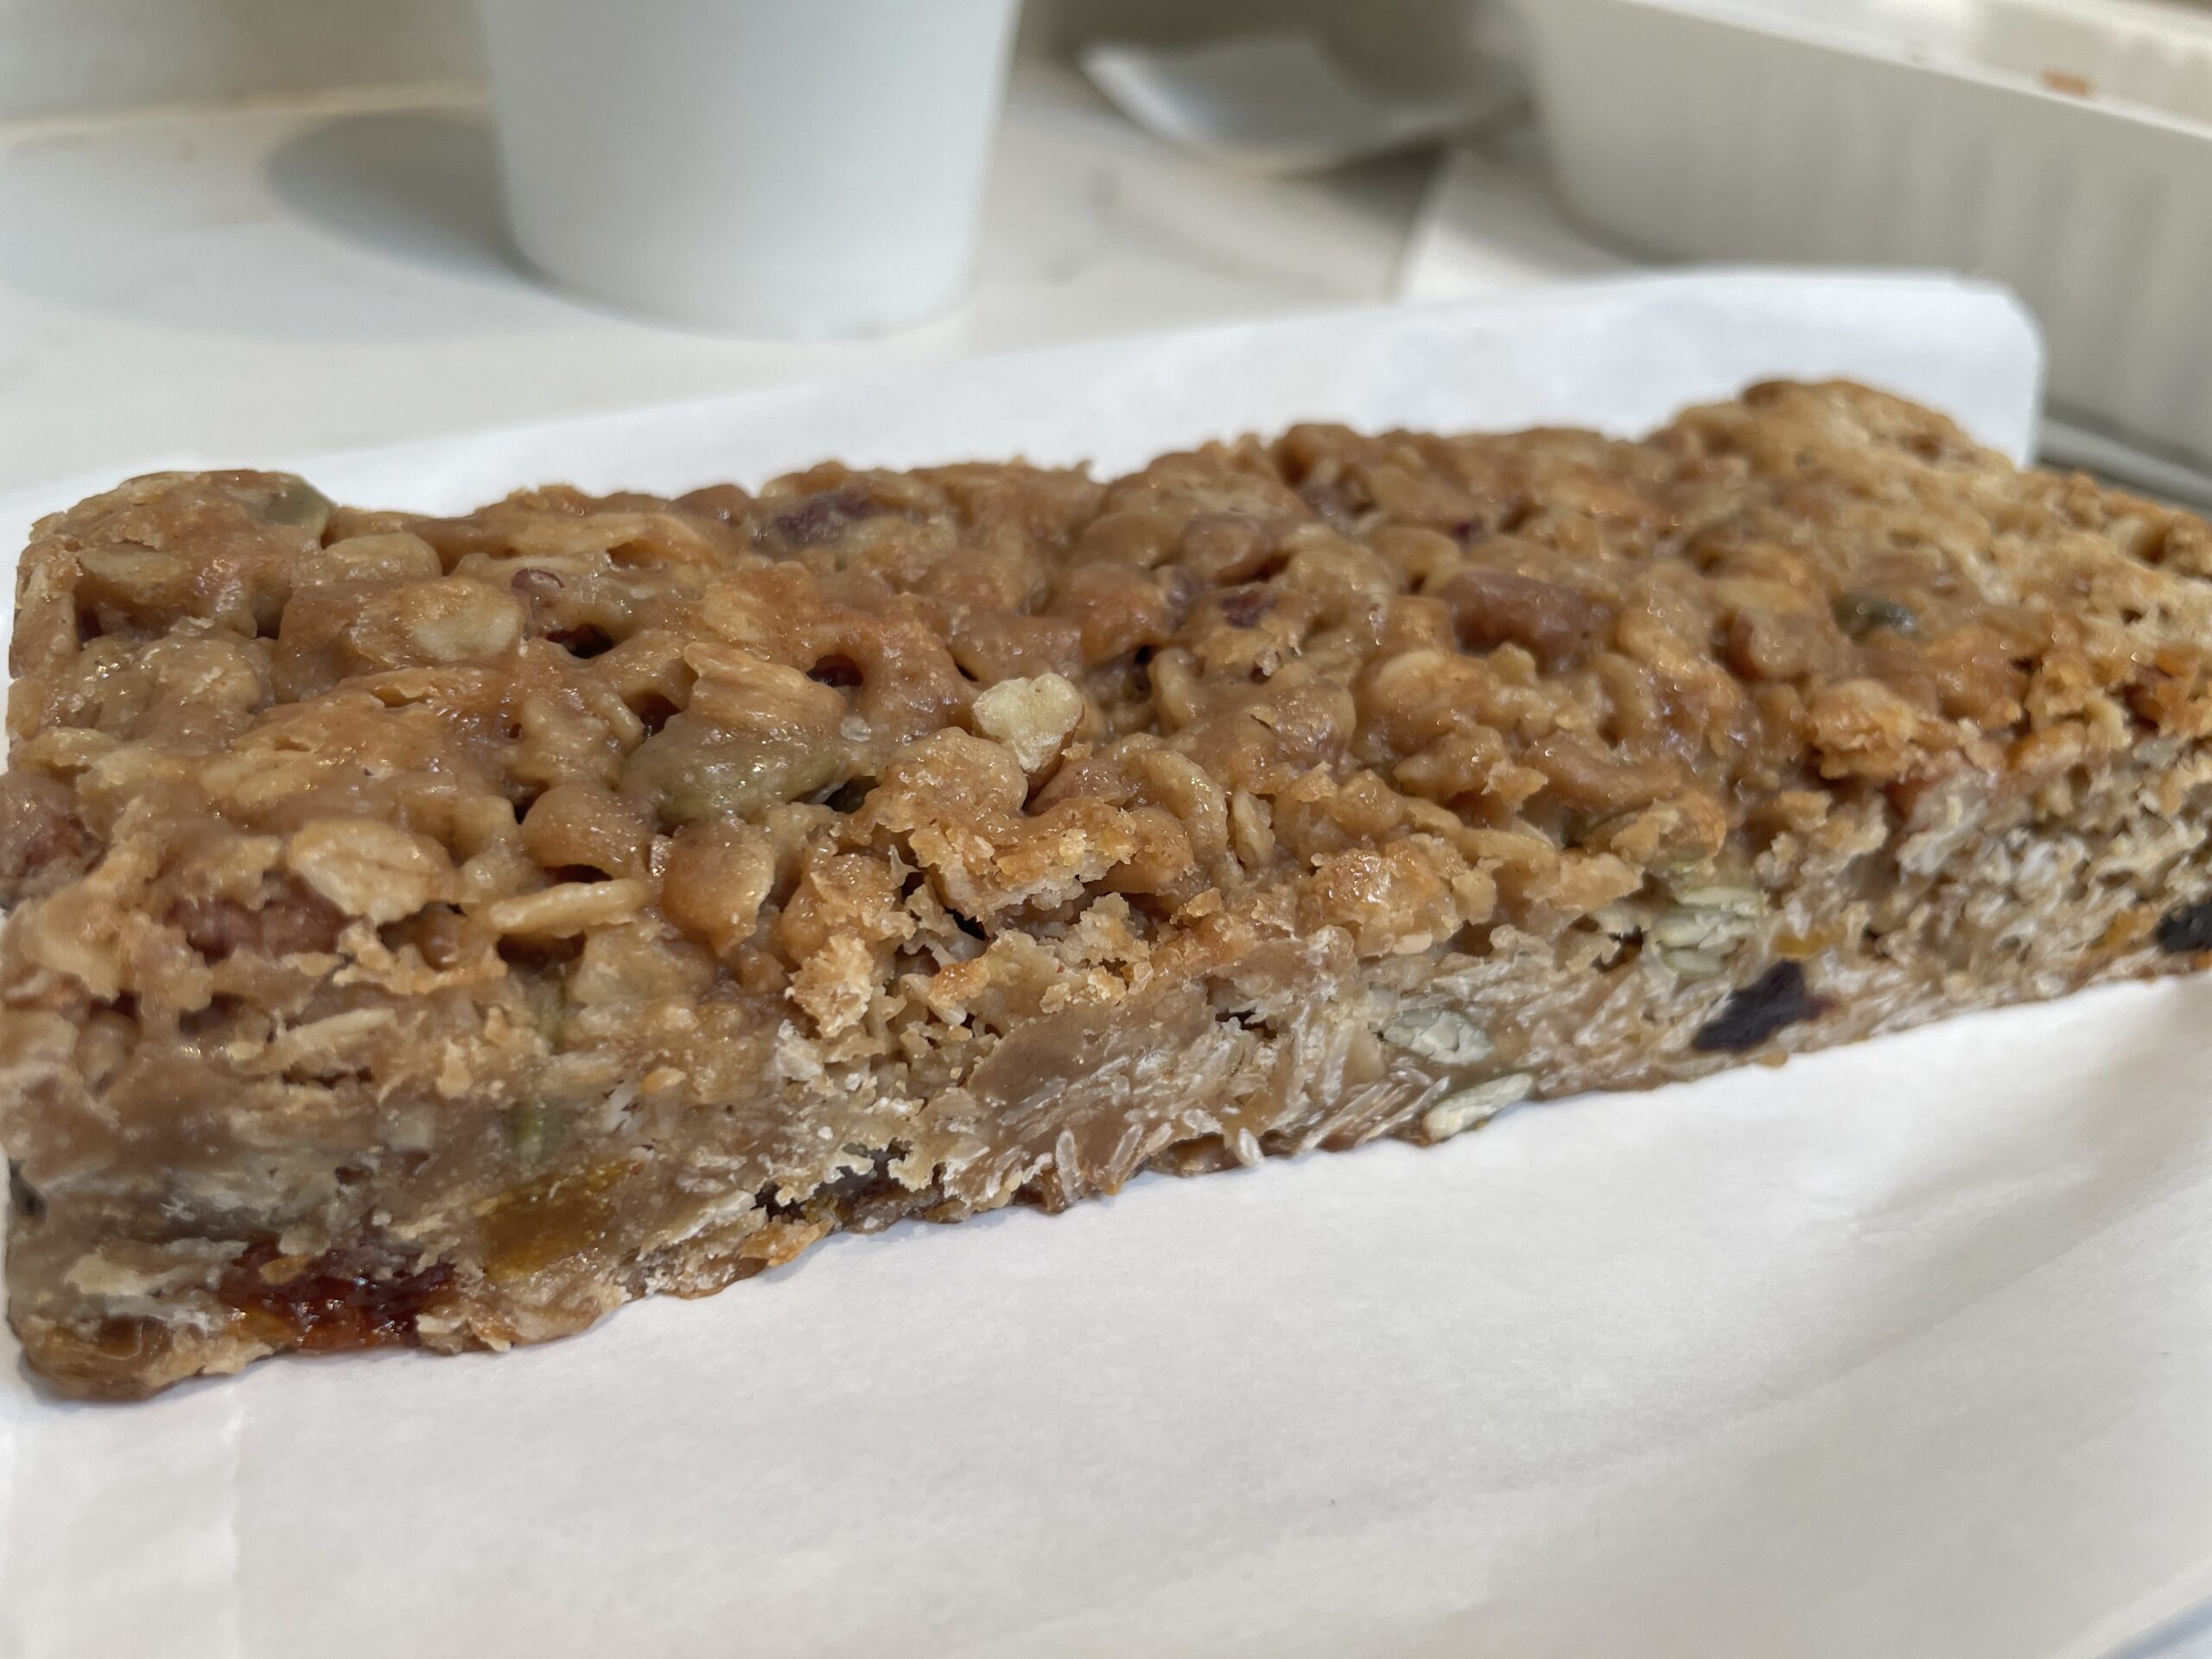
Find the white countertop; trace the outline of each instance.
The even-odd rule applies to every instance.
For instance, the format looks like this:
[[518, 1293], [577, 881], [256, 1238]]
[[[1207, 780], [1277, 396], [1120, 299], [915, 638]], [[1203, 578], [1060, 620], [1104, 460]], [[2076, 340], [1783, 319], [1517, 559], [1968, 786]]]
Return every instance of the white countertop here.
[[[0, 490], [188, 456], [244, 465], [273, 452], [350, 447], [1082, 338], [1377, 302], [1392, 296], [1436, 162], [1427, 152], [1295, 181], [1243, 176], [1164, 148], [1110, 111], [1071, 69], [1029, 61], [1018, 67], [1000, 145], [974, 299], [961, 313], [926, 327], [862, 344], [802, 346], [721, 339], [620, 316], [542, 285], [506, 249], [499, 226], [487, 118], [474, 88], [429, 88], [48, 121], [0, 129]], [[1482, 285], [1606, 264], [1556, 219], [1518, 145], [1508, 140], [1490, 160], [1464, 158], [1455, 187], [1497, 201], [1498, 244], [1473, 260]]]

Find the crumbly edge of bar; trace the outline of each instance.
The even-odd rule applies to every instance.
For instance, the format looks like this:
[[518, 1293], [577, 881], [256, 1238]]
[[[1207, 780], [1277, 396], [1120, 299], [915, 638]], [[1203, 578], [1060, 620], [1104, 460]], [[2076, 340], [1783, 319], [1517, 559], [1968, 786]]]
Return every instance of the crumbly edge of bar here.
[[1878, 816], [1791, 890], [1664, 888], [1562, 938], [1494, 938], [1489, 953], [1363, 963], [1327, 938], [1224, 1008], [1192, 992], [1121, 1006], [1099, 1022], [1041, 1021], [1027, 1033], [1039, 1070], [1019, 1109], [995, 1116], [1023, 1134], [965, 1162], [931, 1162], [925, 1135], [889, 1134], [881, 1111], [855, 1111], [855, 1140], [804, 1159], [768, 1149], [773, 1133], [733, 1123], [720, 1141], [656, 1116], [629, 1084], [594, 1103], [603, 1129], [560, 1152], [520, 1147], [497, 1190], [366, 1173], [321, 1148], [271, 1153], [283, 1203], [210, 1202], [208, 1186], [81, 1188], [52, 1200], [17, 1182], [10, 1198], [10, 1315], [34, 1367], [64, 1393], [124, 1400], [277, 1352], [404, 1345], [450, 1351], [543, 1340], [578, 1331], [644, 1294], [704, 1294], [790, 1259], [833, 1231], [874, 1231], [906, 1217], [950, 1221], [1015, 1202], [1058, 1208], [1151, 1169], [1187, 1174], [1390, 1136], [1430, 1144], [1476, 1128], [1520, 1100], [1690, 1078], [1751, 1057], [1768, 1061], [1976, 1009], [2059, 995], [2094, 982], [2187, 971], [2212, 950], [2212, 901], [2171, 902], [2173, 893], [2212, 893], [2212, 849], [2202, 819], [2171, 814], [2177, 784], [2194, 800], [2212, 785], [2212, 756], [2153, 752], [2081, 798], [2069, 819], [1983, 823], [1965, 800], [1900, 837], [1884, 835]]

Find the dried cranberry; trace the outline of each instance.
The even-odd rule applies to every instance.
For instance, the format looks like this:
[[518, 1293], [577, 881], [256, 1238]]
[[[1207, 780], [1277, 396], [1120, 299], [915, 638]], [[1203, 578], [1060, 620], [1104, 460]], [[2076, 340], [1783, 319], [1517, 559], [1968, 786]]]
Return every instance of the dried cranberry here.
[[219, 1293], [223, 1301], [257, 1322], [275, 1326], [270, 1334], [308, 1350], [335, 1351], [395, 1344], [412, 1345], [417, 1339], [415, 1320], [452, 1277], [451, 1266], [439, 1262], [420, 1266], [395, 1252], [369, 1245], [342, 1247], [316, 1257], [273, 1281], [263, 1270], [280, 1259], [275, 1243], [263, 1238], [234, 1259], [223, 1275]]
[[2177, 906], [2161, 917], [2155, 930], [2155, 939], [2160, 950], [2170, 954], [2193, 954], [2212, 950], [2212, 899]]
[[817, 545], [838, 540], [853, 520], [879, 514], [885, 510], [872, 502], [860, 490], [848, 487], [822, 493], [810, 497], [798, 505], [774, 517], [769, 523], [786, 543], [795, 546]]

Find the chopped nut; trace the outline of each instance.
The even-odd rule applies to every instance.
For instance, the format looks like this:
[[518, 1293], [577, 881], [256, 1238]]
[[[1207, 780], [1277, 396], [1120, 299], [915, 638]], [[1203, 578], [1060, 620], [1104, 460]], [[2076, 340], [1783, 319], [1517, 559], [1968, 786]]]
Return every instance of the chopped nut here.
[[1529, 1096], [1535, 1086], [1535, 1078], [1529, 1072], [1514, 1072], [1453, 1092], [1424, 1112], [1421, 1127], [1432, 1141], [1447, 1139], [1476, 1127]]
[[973, 706], [973, 718], [978, 732], [1009, 747], [1026, 772], [1035, 773], [1050, 762], [1082, 721], [1085, 705], [1083, 695], [1070, 681], [1056, 672], [1003, 681], [979, 695]]
[[481, 583], [454, 582], [421, 584], [416, 590], [421, 599], [407, 623], [408, 639], [427, 660], [436, 663], [455, 663], [495, 657], [505, 651], [520, 633], [520, 611], [512, 598]]

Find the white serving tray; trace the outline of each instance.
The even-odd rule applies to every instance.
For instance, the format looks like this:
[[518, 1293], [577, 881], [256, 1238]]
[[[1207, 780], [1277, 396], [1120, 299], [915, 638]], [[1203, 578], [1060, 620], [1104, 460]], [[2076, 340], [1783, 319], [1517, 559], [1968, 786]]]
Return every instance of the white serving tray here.
[[2212, 454], [2212, 13], [2140, 0], [1522, 0], [1535, 90], [1556, 181], [1569, 209], [1599, 231], [1653, 254], [1733, 260], [1894, 263], [1955, 269], [2006, 282], [2022, 294], [2046, 331], [2055, 404], [2202, 462]]

